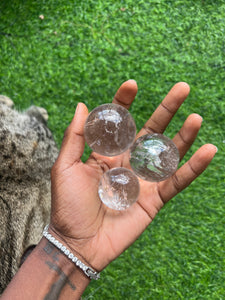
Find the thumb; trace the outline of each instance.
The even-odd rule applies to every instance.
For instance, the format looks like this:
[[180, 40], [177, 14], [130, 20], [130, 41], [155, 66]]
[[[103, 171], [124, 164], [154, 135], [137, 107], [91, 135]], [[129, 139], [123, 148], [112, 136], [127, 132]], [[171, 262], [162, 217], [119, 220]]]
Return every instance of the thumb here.
[[84, 127], [86, 119], [88, 115], [88, 110], [85, 104], [81, 103], [78, 103], [75, 113], [74, 117], [73, 117], [72, 121], [66, 130], [64, 134], [64, 136], [60, 152], [58, 159], [58, 162], [62, 163], [63, 170], [64, 169], [65, 169], [72, 166], [74, 163], [79, 162], [82, 156], [84, 149], [85, 144], [84, 133]]

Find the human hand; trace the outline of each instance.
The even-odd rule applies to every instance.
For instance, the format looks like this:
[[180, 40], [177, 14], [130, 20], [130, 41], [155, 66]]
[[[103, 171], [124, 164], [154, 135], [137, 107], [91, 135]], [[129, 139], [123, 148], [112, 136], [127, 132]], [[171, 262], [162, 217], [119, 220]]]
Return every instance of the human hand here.
[[[166, 180], [158, 183], [145, 181], [140, 179], [140, 194], [137, 202], [125, 211], [114, 211], [103, 205], [98, 195], [98, 185], [101, 177], [105, 171], [114, 167], [129, 167], [129, 151], [115, 157], [105, 157], [93, 152], [87, 162], [83, 163], [81, 159], [84, 149], [85, 142], [83, 134], [84, 124], [88, 114], [87, 107], [81, 103], [77, 106], [75, 116], [65, 133], [60, 153], [58, 158], [52, 169], [52, 207], [50, 229], [60, 239], [79, 257], [84, 260], [95, 269], [100, 271], [132, 244], [152, 221], [159, 210], [173, 197], [185, 188], [203, 172], [211, 161], [217, 150], [214, 145], [208, 144], [203, 146], [172, 176]], [[181, 82], [174, 86], [138, 134], [137, 137], [152, 132], [163, 133], [172, 118], [189, 93], [189, 85]], [[173, 139], [178, 149], [182, 159], [194, 141], [201, 126], [202, 118], [196, 114], [191, 114], [184, 123], [182, 127]], [[112, 102], [129, 108], [137, 93], [137, 86], [135, 81], [129, 80], [119, 88]]]

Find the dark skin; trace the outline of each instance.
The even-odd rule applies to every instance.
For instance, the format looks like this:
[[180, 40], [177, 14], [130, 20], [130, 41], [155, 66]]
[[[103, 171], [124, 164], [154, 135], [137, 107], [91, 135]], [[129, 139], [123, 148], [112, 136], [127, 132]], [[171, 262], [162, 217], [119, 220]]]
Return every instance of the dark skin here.
[[[53, 202], [52, 209], [51, 228], [57, 235], [62, 236], [74, 251], [80, 253], [96, 270], [101, 270], [132, 244], [151, 222], [159, 210], [173, 197], [185, 188], [198, 176], [204, 171], [216, 152], [216, 147], [212, 145], [205, 145], [200, 148], [187, 163], [183, 166], [170, 178], [160, 183], [156, 183], [140, 180], [141, 191], [137, 202], [126, 211], [113, 211], [104, 206], [98, 198], [98, 185], [103, 172], [114, 167], [124, 167], [129, 168], [129, 151], [117, 157], [106, 157], [93, 153], [85, 164], [81, 160], [85, 144], [83, 133], [84, 123], [88, 115], [88, 110], [84, 104], [79, 104], [75, 117], [66, 132], [59, 157], [52, 170]], [[136, 138], [150, 132], [163, 133], [174, 115], [189, 94], [190, 89], [188, 84], [181, 82], [174, 86], [138, 134]], [[175, 136], [173, 140], [178, 148], [181, 160], [194, 141], [201, 126], [202, 119], [198, 114], [193, 114], [188, 117], [183, 126]], [[137, 85], [135, 81], [130, 80], [121, 85], [112, 102], [129, 108], [137, 93]]]
[[[188, 186], [205, 170], [215, 155], [217, 148], [211, 144], [202, 145], [196, 152], [173, 176], [162, 182], [156, 183], [140, 180], [140, 194], [137, 202], [125, 211], [114, 211], [103, 205], [98, 196], [98, 187], [99, 181], [104, 172], [114, 167], [124, 167], [129, 168], [129, 150], [118, 157], [106, 157], [93, 153], [85, 164], [81, 160], [85, 143], [83, 132], [85, 121], [88, 115], [88, 109], [84, 104], [79, 103], [74, 117], [65, 134], [59, 156], [52, 169], [52, 205], [49, 231], [57, 239], [64, 244], [81, 260], [98, 271], [102, 270], [132, 244], [149, 225], [162, 207], [172, 198]], [[78, 268], [60, 251], [49, 243], [46, 239], [42, 238], [40, 242], [22, 266], [3, 295], [1, 299], [52, 299], [58, 295], [58, 299], [79, 299], [90, 281], [83, 272]], [[152, 115], [136, 137], [152, 132], [163, 133], [176, 112], [188, 95], [190, 90], [188, 84], [182, 82], [174, 85], [168, 94]], [[184, 123], [182, 127], [173, 139], [178, 149], [182, 159], [194, 141], [201, 126], [202, 118], [196, 114], [191, 114]], [[137, 83], [133, 80], [128, 80], [119, 89], [112, 101], [129, 109], [137, 93]]]

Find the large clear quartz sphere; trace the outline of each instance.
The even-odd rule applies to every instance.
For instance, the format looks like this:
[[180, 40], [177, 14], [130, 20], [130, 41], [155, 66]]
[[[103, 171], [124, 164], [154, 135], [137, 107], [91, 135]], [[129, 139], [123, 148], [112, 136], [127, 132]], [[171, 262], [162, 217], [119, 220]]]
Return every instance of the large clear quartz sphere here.
[[133, 144], [136, 134], [136, 126], [134, 121], [131, 115], [128, 110], [121, 106], [116, 104], [112, 104], [104, 104], [97, 107], [92, 111], [90, 113], [86, 121], [84, 129], [84, 133], [85, 139], [87, 143], [91, 149], [99, 154], [106, 156], [115, 156], [120, 154], [126, 151]]
[[99, 185], [98, 193], [101, 200], [106, 206], [112, 209], [117, 210], [124, 210], [131, 206], [137, 200], [139, 193], [140, 189], [139, 185], [139, 181], [137, 177], [130, 169], [122, 168], [114, 168], [104, 173]]
[[179, 152], [172, 140], [162, 134], [156, 133], [152, 134], [149, 134], [139, 137], [133, 145], [130, 150], [131, 151], [130, 162], [132, 168], [136, 175], [141, 178], [148, 181], [156, 182], [164, 180], [172, 175], [177, 169], [179, 162]]

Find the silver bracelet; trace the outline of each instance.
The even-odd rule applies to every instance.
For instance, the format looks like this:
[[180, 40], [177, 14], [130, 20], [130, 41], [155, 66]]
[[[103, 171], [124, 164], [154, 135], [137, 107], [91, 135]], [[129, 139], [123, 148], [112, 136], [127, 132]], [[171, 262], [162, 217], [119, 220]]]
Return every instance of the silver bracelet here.
[[52, 236], [48, 231], [49, 225], [46, 225], [43, 232], [43, 236], [47, 239], [54, 245], [64, 253], [71, 261], [85, 273], [85, 275], [92, 279], [98, 280], [100, 277], [100, 273], [99, 273], [92, 268], [88, 266], [87, 266], [82, 262], [72, 253], [61, 243]]

